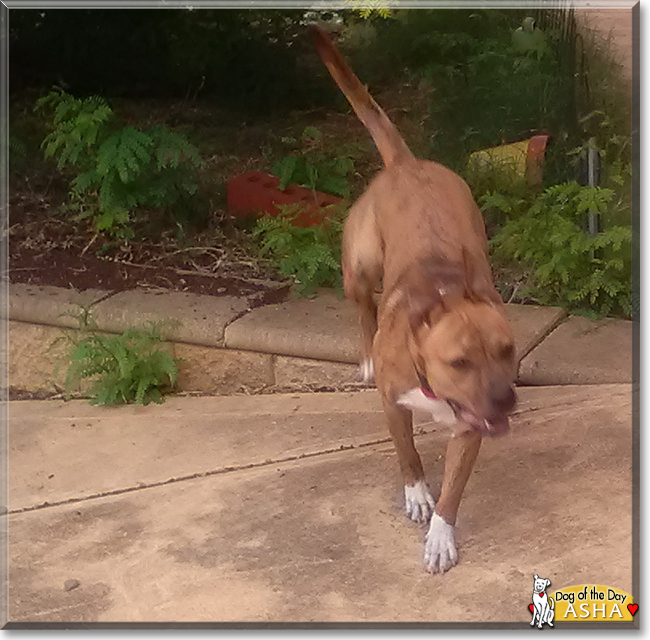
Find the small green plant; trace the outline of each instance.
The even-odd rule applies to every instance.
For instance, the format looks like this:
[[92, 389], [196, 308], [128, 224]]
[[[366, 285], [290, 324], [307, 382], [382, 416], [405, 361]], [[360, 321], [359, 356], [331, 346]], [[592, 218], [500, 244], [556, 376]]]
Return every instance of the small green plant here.
[[26, 144], [17, 136], [9, 133], [8, 142], [8, 151], [9, 167], [11, 171], [15, 171], [17, 167], [22, 167], [26, 161], [28, 154]]
[[317, 287], [330, 287], [342, 292], [341, 259], [341, 240], [345, 211], [335, 207], [330, 207], [326, 216], [321, 224], [305, 228], [294, 226], [293, 221], [300, 212], [296, 204], [282, 207], [281, 213], [274, 217], [267, 214], [258, 220], [253, 230], [253, 237], [260, 243], [260, 255], [269, 258], [282, 274], [294, 278], [296, 294], [307, 296], [313, 294]]
[[178, 371], [176, 358], [160, 348], [163, 341], [159, 325], [153, 325], [146, 330], [131, 328], [119, 335], [105, 335], [99, 332], [87, 309], [83, 309], [77, 314], [72, 314], [79, 322], [79, 329], [66, 332], [62, 339], [70, 346], [65, 360], [69, 363], [66, 375], [66, 388], [69, 392], [84, 380], [91, 380], [91, 386], [88, 392], [91, 404], [106, 405], [133, 403], [146, 405], [150, 402], [163, 403], [163, 393], [171, 390], [176, 383]]
[[388, 2], [384, 0], [358, 1], [360, 0], [346, 0], [347, 3], [354, 12], [361, 18], [365, 20], [372, 18], [376, 15], [382, 18], [388, 18], [391, 14], [391, 9]]
[[189, 201], [197, 191], [196, 171], [202, 163], [197, 150], [185, 137], [162, 126], [153, 126], [145, 130], [130, 126], [120, 128], [116, 126], [114, 113], [106, 101], [99, 97], [78, 99], [60, 90], [54, 90], [37, 102], [35, 110], [47, 110], [52, 116], [52, 131], [43, 142], [45, 158], [55, 157], [60, 170], [69, 166], [76, 174], [71, 183], [71, 207], [83, 218], [92, 216], [97, 232], [106, 233], [116, 238], [129, 239], [134, 236], [130, 224], [133, 211], [141, 207], [171, 210], [177, 219], [186, 220]]
[[[336, 154], [329, 153], [323, 149], [323, 138], [322, 133], [317, 127], [309, 126], [304, 129], [300, 139], [301, 145], [300, 149], [284, 157], [272, 167], [272, 171], [280, 180], [279, 188], [284, 189], [290, 183], [295, 183], [313, 190], [317, 190], [348, 198], [350, 194], [350, 177], [354, 171], [354, 164], [350, 153], [340, 152]], [[286, 144], [297, 144], [296, 140], [292, 138], [282, 138]]]
[[[481, 199], [484, 209], [500, 209], [509, 220], [491, 242], [496, 260], [502, 263], [519, 263], [529, 274], [528, 294], [534, 299], [544, 304], [558, 304], [593, 315], [621, 314], [629, 316], [631, 312], [631, 250], [632, 234], [630, 226], [611, 224], [612, 220], [624, 217], [620, 209], [625, 206], [612, 189], [580, 186], [576, 181], [548, 187], [531, 202], [521, 198], [490, 194]], [[604, 222], [604, 230], [594, 235], [588, 234], [586, 220], [590, 211], [597, 213]]]

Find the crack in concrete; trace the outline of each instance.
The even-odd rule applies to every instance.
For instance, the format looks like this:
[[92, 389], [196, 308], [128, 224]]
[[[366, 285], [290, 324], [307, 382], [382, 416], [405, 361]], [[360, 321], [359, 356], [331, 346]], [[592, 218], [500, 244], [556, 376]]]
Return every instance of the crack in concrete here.
[[[143, 483], [134, 486], [102, 492], [81, 497], [74, 497], [51, 502], [47, 501], [36, 505], [10, 510], [0, 513], [0, 517], [35, 511], [48, 508], [78, 503], [110, 496], [122, 495], [127, 493], [179, 483], [190, 480], [205, 478], [228, 473], [259, 468], [301, 460], [374, 446], [391, 442], [391, 437], [385, 437], [358, 444], [343, 444], [327, 449], [279, 458], [270, 459], [263, 462], [254, 462], [246, 464], [226, 466], [222, 468], [175, 477], [162, 481]], [[432, 421], [419, 424], [414, 430], [414, 439], [437, 432], [439, 427], [438, 423]], [[530, 407], [523, 407], [512, 413], [511, 418], [524, 414], [539, 411], [541, 407], [534, 406]], [[576, 405], [573, 400], [556, 405], [559, 407]]]
[[517, 383], [519, 378], [522, 361], [545, 340], [547, 339], [552, 332], [569, 319], [569, 315], [565, 313], [563, 316], [558, 318], [547, 326], [543, 332], [542, 332], [527, 344], [525, 350], [519, 357], [517, 365]]
[[89, 308], [91, 308], [109, 299], [109, 298], [113, 297], [118, 293], [115, 291], [110, 291], [98, 299], [93, 301], [89, 306]]
[[223, 342], [225, 346], [225, 333], [228, 327], [235, 322], [253, 311], [253, 309], [250, 305], [248, 298], [246, 298], [247, 304], [249, 304], [248, 308], [243, 310], [237, 314], [231, 319], [225, 323], [224, 328], [224, 333]]
[[[36, 511], [48, 508], [78, 503], [101, 498], [126, 494], [133, 492], [175, 484], [190, 480], [205, 478], [228, 473], [265, 467], [300, 460], [308, 459], [331, 454], [354, 450], [391, 442], [391, 438], [387, 437], [361, 443], [357, 445], [351, 444], [347, 445], [343, 444], [333, 448], [258, 462], [239, 465], [234, 465], [208, 471], [194, 473], [172, 478], [162, 481], [143, 483], [134, 486], [102, 492], [82, 497], [74, 497], [51, 502], [47, 501], [40, 504], [7, 511], [4, 515], [13, 515]], [[414, 435], [417, 437], [435, 432], [436, 429], [427, 430], [421, 429]]]

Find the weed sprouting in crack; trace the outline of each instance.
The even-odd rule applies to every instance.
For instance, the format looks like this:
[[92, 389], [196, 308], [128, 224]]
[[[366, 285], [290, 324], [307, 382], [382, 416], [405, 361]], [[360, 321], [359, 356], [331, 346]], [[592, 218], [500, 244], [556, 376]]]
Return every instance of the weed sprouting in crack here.
[[134, 403], [146, 405], [150, 402], [162, 403], [164, 394], [174, 389], [177, 380], [179, 359], [174, 358], [163, 346], [163, 323], [153, 323], [143, 328], [130, 328], [118, 335], [110, 335], [100, 332], [88, 309], [82, 307], [80, 311], [67, 313], [79, 323], [78, 329], [68, 329], [55, 343], [66, 343], [68, 350], [58, 367], [65, 362], [68, 366], [65, 379], [67, 396], [84, 381], [90, 381], [88, 392], [91, 404], [106, 405]]

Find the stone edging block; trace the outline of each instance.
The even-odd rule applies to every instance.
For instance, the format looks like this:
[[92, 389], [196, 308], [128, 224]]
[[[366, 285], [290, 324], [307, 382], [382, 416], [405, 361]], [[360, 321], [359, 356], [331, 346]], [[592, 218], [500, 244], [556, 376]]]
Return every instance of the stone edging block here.
[[505, 306], [507, 316], [514, 334], [517, 348], [517, 357], [520, 359], [524, 357], [534, 348], [561, 322], [566, 318], [566, 311], [558, 307], [543, 307], [528, 305], [516, 305], [512, 304]]
[[525, 385], [548, 385], [622, 383], [632, 382], [632, 322], [627, 320], [605, 319], [594, 322], [582, 317], [575, 316], [570, 318], [558, 327], [522, 360], [520, 367], [519, 382]]
[[71, 289], [49, 286], [41, 286], [21, 284], [11, 284], [9, 288], [8, 303], [8, 314], [10, 320], [32, 323], [77, 328], [79, 324], [69, 313], [78, 313], [84, 308], [90, 307], [110, 295], [105, 291], [88, 289], [82, 292]]
[[227, 296], [221, 297], [206, 296], [181, 292], [156, 292], [131, 290], [119, 293], [96, 305], [93, 316], [102, 330], [119, 333], [130, 327], [145, 325], [150, 322], [162, 322], [164, 328], [163, 335], [173, 341], [209, 346], [222, 346], [225, 327], [250, 308], [246, 299]]
[[[99, 291], [78, 292], [61, 288], [12, 285], [9, 292], [10, 342], [11, 385], [27, 388], [36, 380], [33, 375], [40, 352], [48, 369], [55, 354], [46, 353], [49, 345], [36, 343], [46, 339], [42, 327], [77, 327], [76, 320], [60, 314], [80, 309], [74, 305], [93, 306], [93, 316], [101, 331], [118, 332], [153, 321], [172, 321], [165, 329], [166, 338], [175, 344], [177, 355], [187, 361], [181, 368], [182, 389], [216, 393], [228, 393], [241, 388], [257, 389], [269, 385], [301, 383], [338, 385], [356, 381], [359, 343], [355, 306], [331, 292], [324, 292], [311, 299], [299, 299], [249, 310], [247, 300], [231, 297], [215, 297], [175, 292], [128, 291], [113, 295]], [[517, 305], [505, 305], [515, 335], [520, 362], [519, 383], [524, 385], [629, 382], [631, 378], [631, 322], [611, 319], [594, 322], [576, 316], [563, 322], [567, 314], [561, 308]], [[45, 378], [50, 389], [54, 381], [49, 369]], [[21, 332], [25, 335], [19, 342], [15, 337]], [[25, 325], [19, 333], [17, 325]]]
[[281, 304], [264, 306], [256, 309], [229, 325], [225, 332], [225, 347], [277, 354], [282, 355], [353, 364], [358, 362], [359, 343], [356, 313], [353, 305], [330, 292], [326, 292], [311, 299], [295, 299]]

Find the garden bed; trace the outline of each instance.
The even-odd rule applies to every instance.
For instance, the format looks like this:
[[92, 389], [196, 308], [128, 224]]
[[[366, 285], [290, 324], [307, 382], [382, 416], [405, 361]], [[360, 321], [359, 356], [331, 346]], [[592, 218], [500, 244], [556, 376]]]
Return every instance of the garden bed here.
[[286, 298], [290, 289], [290, 283], [273, 275], [241, 251], [235, 240], [215, 246], [178, 248], [172, 243], [153, 243], [137, 242], [116, 251], [109, 257], [100, 257], [91, 250], [84, 252], [84, 244], [92, 238], [91, 234], [58, 237], [48, 232], [56, 228], [51, 219], [46, 222], [33, 215], [33, 225], [41, 227], [41, 232], [35, 236], [24, 233], [24, 224], [15, 221], [19, 216], [12, 216], [12, 226], [20, 228], [12, 232], [10, 243], [10, 283], [49, 285], [80, 290], [97, 289], [119, 292], [134, 289], [177, 291], [216, 296], [234, 296], [247, 298], [252, 306], [281, 302]]
[[[295, 181], [313, 190], [332, 191], [332, 177], [345, 199], [353, 202], [381, 165], [368, 134], [331, 85], [335, 98], [323, 89], [314, 109], [263, 109], [253, 116], [188, 92], [186, 99], [92, 98], [88, 110], [103, 123], [99, 139], [87, 133], [83, 119], [74, 122], [73, 131], [95, 141], [86, 148], [76, 142], [77, 163], [66, 147], [73, 140], [46, 110], [32, 111], [43, 88], [12, 97], [10, 282], [121, 292], [135, 288], [245, 297], [253, 307], [286, 299], [293, 283], [307, 295], [317, 287], [339, 285], [340, 220], [333, 218], [320, 237], [296, 233], [294, 227], [261, 223], [253, 233], [228, 213], [225, 184], [234, 176], [253, 171], [273, 171], [284, 185]], [[342, 43], [354, 66], [417, 155], [438, 160], [466, 177], [482, 210], [493, 249], [495, 284], [506, 301], [579, 307], [583, 312], [629, 315], [630, 158], [627, 109], [605, 59], [586, 47], [590, 96], [582, 96], [587, 75], [578, 82], [560, 48], [532, 55], [511, 48], [512, 31], [520, 23], [502, 12], [429, 12], [366, 25], [352, 23]], [[490, 171], [469, 172], [467, 158], [478, 151], [521, 140], [541, 131], [552, 134], [541, 190], [522, 190]], [[599, 191], [575, 190], [571, 182], [580, 175], [575, 162], [594, 141], [605, 159]], [[604, 227], [599, 238], [588, 238], [582, 221], [586, 210], [599, 210]], [[313, 53], [309, 76], [326, 73]], [[76, 212], [65, 206], [77, 179]], [[69, 100], [53, 92], [50, 106]], [[49, 131], [46, 149], [52, 158], [44, 161], [42, 143]], [[570, 85], [582, 98], [574, 105]], [[557, 36], [548, 25], [547, 44]], [[169, 186], [178, 184], [183, 188], [172, 194]], [[563, 201], [572, 193], [571, 210]], [[83, 209], [90, 218], [74, 218]], [[166, 214], [150, 209], [165, 206]]]

